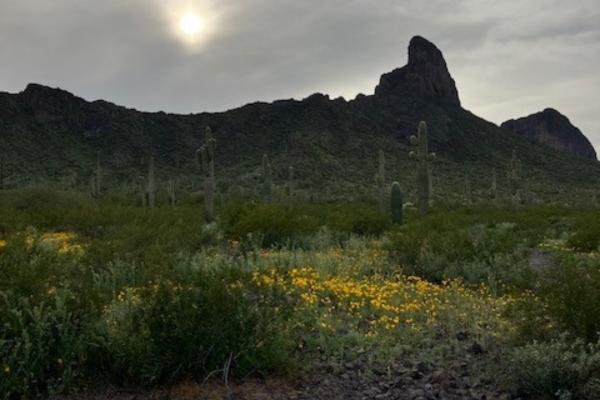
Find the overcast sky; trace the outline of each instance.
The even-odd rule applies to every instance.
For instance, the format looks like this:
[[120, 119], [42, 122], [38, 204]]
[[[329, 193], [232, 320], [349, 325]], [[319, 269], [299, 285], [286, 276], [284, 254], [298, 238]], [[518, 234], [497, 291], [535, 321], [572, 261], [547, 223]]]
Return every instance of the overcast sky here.
[[594, 0], [190, 0], [0, 0], [0, 91], [20, 92], [29, 81], [61, 87], [89, 100], [102, 99], [146, 111], [191, 112], [226, 110], [257, 100], [270, 101], [281, 98], [303, 98], [315, 92], [352, 98], [358, 93], [372, 94], [380, 75], [406, 63], [408, 42], [413, 35], [419, 34], [434, 42], [442, 51], [457, 85], [463, 106], [486, 119], [497, 123], [552, 107], [567, 115], [590, 139], [600, 154], [600, 1]]

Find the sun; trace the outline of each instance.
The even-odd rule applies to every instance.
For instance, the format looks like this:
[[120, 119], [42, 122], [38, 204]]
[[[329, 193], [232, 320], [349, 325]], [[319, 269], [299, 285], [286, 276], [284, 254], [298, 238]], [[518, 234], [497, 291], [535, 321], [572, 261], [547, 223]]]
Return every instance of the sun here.
[[204, 26], [204, 22], [199, 16], [195, 14], [190, 13], [182, 16], [179, 21], [179, 29], [184, 35], [190, 39], [195, 39], [203, 30]]

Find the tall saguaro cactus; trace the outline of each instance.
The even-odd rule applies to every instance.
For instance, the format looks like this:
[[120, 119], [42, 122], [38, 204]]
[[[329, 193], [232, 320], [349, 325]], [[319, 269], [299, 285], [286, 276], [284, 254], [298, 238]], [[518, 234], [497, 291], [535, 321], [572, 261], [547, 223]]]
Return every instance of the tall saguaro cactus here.
[[399, 224], [399, 225], [403, 223], [403, 197], [399, 183], [395, 181], [391, 186], [391, 195], [390, 199], [391, 199], [390, 203], [392, 222], [394, 224]]
[[263, 192], [264, 198], [266, 203], [272, 203], [272, 172], [270, 163], [267, 154], [263, 154], [262, 163], [262, 170], [263, 188]]
[[465, 175], [465, 202], [468, 206], [472, 204], [472, 191], [470, 177], [468, 172], [466, 172]]
[[5, 167], [5, 163], [4, 159], [2, 155], [0, 155], [0, 190], [2, 190], [4, 189], [4, 185]]
[[496, 201], [497, 197], [497, 179], [496, 170], [495, 167], [492, 171], [492, 179], [491, 186], [489, 190], [489, 197], [492, 201]]
[[378, 159], [378, 171], [375, 177], [378, 193], [378, 201], [379, 209], [381, 213], [385, 213], [386, 208], [385, 197], [385, 155], [383, 150], [379, 150]]
[[100, 153], [98, 150], [97, 154], [96, 165], [94, 174], [90, 176], [90, 188], [91, 196], [95, 198], [100, 197], [102, 188], [102, 171], [100, 159]]
[[150, 156], [148, 164], [148, 178], [146, 191], [147, 195], [147, 203], [149, 208], [154, 208], [156, 204], [156, 194], [155, 171], [155, 161], [153, 156]]
[[509, 188], [512, 200], [514, 206], [517, 207], [521, 204], [522, 200], [521, 173], [521, 163], [516, 154], [516, 150], [513, 150], [511, 159], [509, 164], [508, 179]]
[[417, 136], [411, 136], [410, 140], [412, 145], [416, 147], [416, 149], [410, 152], [410, 157], [417, 162], [417, 203], [418, 209], [421, 215], [427, 214], [429, 210], [430, 196], [431, 163], [435, 158], [435, 153], [429, 153], [428, 147], [427, 126], [425, 122], [421, 121], [418, 126]]
[[287, 188], [287, 193], [288, 197], [292, 198], [294, 195], [294, 168], [293, 166], [289, 166], [288, 171], [288, 177]]
[[215, 172], [215, 157], [216, 141], [212, 135], [212, 131], [210, 127], [206, 127], [205, 132], [205, 142], [196, 152], [196, 160], [200, 164], [204, 180], [204, 190], [205, 220], [209, 223], [214, 221]]
[[176, 207], [176, 184], [174, 179], [170, 179], [167, 184], [167, 188], [169, 200], [171, 207]]
[[148, 206], [147, 189], [146, 178], [141, 175], [137, 177], [137, 187], [139, 191], [140, 195], [141, 203], [142, 207], [145, 208]]

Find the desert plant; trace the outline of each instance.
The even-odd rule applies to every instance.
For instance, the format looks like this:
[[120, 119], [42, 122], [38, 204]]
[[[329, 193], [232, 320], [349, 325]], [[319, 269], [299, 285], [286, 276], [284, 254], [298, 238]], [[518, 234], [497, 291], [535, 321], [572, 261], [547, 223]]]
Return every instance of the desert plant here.
[[205, 132], [205, 142], [196, 152], [196, 161], [200, 164], [202, 172], [204, 175], [204, 190], [205, 220], [210, 223], [214, 221], [214, 208], [215, 174], [215, 157], [216, 141], [212, 135], [212, 131], [210, 127], [206, 127]]
[[435, 157], [435, 153], [429, 153], [428, 147], [427, 130], [427, 124], [423, 121], [421, 121], [418, 126], [417, 136], [411, 136], [410, 141], [412, 145], [416, 147], [416, 150], [411, 151], [409, 156], [417, 162], [417, 206], [421, 215], [425, 215], [428, 213], [430, 204], [430, 173], [431, 163]]
[[547, 301], [549, 314], [558, 321], [563, 329], [590, 342], [597, 341], [600, 337], [600, 295], [600, 269], [594, 260], [581, 259], [572, 255], [562, 255], [557, 261], [543, 276], [539, 286], [539, 291]]
[[169, 199], [169, 203], [171, 207], [175, 207], [176, 205], [176, 186], [175, 181], [174, 179], [170, 179], [167, 184], [167, 190]]
[[391, 186], [391, 207], [392, 223], [400, 225], [403, 223], [403, 197], [400, 186], [399, 182], [393, 182]]
[[146, 190], [147, 202], [149, 208], [154, 208], [156, 204], [156, 194], [155, 171], [155, 165], [154, 156], [150, 156], [148, 164], [148, 177]]
[[378, 201], [379, 209], [381, 213], [385, 213], [386, 208], [385, 197], [385, 155], [383, 150], [379, 150], [378, 159], [378, 171], [375, 176], [375, 181], [377, 186], [378, 194], [377, 192], [378, 197]]
[[465, 201], [466, 205], [471, 205], [473, 201], [472, 198], [472, 191], [470, 179], [468, 172], [465, 175]]
[[145, 208], [146, 206], [147, 208], [146, 183], [146, 179], [144, 176], [140, 175], [137, 179], [137, 183], [136, 185], [140, 195], [141, 201], [141, 206]]
[[0, 157], [0, 190], [3, 190], [4, 188], [4, 183], [5, 167], [5, 163], [4, 158], [1, 154]]
[[516, 151], [517, 150], [513, 150], [511, 159], [509, 164], [508, 179], [508, 183], [511, 197], [513, 205], [516, 207], [520, 206], [523, 200], [522, 192], [521, 169], [521, 161], [517, 158]]
[[599, 380], [600, 360], [600, 351], [597, 344], [586, 345], [578, 339], [574, 341], [564, 336], [547, 343], [536, 342], [514, 349], [508, 359], [507, 370], [511, 379], [521, 392], [529, 397], [536, 398], [580, 399], [589, 400], [596, 399]]
[[47, 398], [47, 394], [58, 393], [71, 389], [82, 373], [88, 339], [78, 319], [69, 308], [69, 296], [75, 295], [67, 289], [58, 289], [47, 295], [46, 301], [36, 304], [26, 297], [17, 295], [9, 291], [0, 291], [0, 313], [3, 323], [0, 333], [0, 357], [2, 368], [0, 380], [0, 399], [21, 398]]
[[492, 180], [490, 188], [488, 193], [491, 200], [494, 201], [497, 199], [497, 182], [496, 169], [492, 169]]
[[102, 170], [100, 160], [100, 152], [97, 152], [96, 165], [95, 169], [94, 174], [90, 176], [90, 193], [93, 198], [100, 197], [102, 188]]
[[270, 162], [268, 156], [265, 154], [263, 154], [262, 161], [262, 183], [263, 185], [262, 189], [265, 203], [272, 203], [272, 172]]
[[288, 197], [292, 198], [294, 195], [294, 168], [293, 166], [289, 166], [288, 171], [288, 180], [286, 188], [286, 192], [288, 196]]

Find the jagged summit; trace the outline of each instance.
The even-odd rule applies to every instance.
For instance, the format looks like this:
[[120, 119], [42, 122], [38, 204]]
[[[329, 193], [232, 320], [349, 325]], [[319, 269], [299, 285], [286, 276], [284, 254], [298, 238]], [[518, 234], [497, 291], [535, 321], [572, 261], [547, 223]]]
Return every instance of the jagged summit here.
[[420, 36], [416, 36], [411, 39], [408, 50], [408, 62], [406, 66], [394, 70], [382, 76], [379, 84], [375, 90], [375, 95], [381, 97], [395, 96], [411, 94], [453, 105], [460, 106], [460, 101], [455, 83], [449, 72], [442, 53], [433, 43]]
[[25, 97], [37, 97], [41, 96], [43, 97], [47, 96], [58, 97], [75, 97], [73, 94], [65, 90], [58, 88], [54, 88], [44, 85], [36, 83], [29, 83], [26, 87], [21, 94]]
[[597, 156], [593, 146], [582, 132], [570, 122], [568, 118], [555, 109], [551, 108], [547, 108], [542, 111], [522, 118], [509, 120], [503, 123], [501, 126], [538, 143], [548, 146], [560, 151], [584, 158], [596, 160]]

